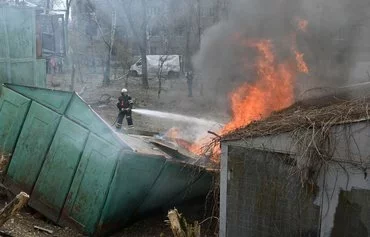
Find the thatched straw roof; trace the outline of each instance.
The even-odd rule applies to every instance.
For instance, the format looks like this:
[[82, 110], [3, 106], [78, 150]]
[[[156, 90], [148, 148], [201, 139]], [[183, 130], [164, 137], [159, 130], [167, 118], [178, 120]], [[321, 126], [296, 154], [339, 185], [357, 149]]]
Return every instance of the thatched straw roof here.
[[[253, 122], [245, 127], [239, 129], [223, 136], [222, 141], [238, 140], [250, 137], [257, 137], [277, 134], [296, 131], [298, 129], [318, 128], [329, 127], [338, 124], [348, 123], [365, 120], [370, 120], [370, 97], [367, 96], [370, 94], [370, 88], [364, 97], [364, 87], [361, 86], [362, 93], [356, 94], [356, 90], [352, 88], [351, 90], [346, 89], [324, 97], [298, 102], [290, 107], [272, 114], [268, 118], [258, 121]], [[356, 99], [354, 99], [354, 95], [358, 95]], [[370, 84], [365, 84], [369, 86]]]

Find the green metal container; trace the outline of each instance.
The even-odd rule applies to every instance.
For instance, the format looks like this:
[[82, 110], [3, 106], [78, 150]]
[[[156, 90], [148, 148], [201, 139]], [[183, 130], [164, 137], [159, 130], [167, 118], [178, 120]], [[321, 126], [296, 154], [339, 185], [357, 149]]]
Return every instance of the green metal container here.
[[76, 93], [59, 91], [7, 84], [2, 87], [0, 98], [0, 150], [12, 154], [5, 179], [5, 183], [14, 194], [24, 191], [31, 195], [29, 205], [56, 223], [67, 226], [73, 226], [90, 235], [103, 235], [122, 227], [130, 221], [152, 210], [170, 205], [174, 205], [188, 199], [206, 195], [212, 182], [212, 175], [203, 168], [182, 162], [161, 150], [146, 137], [118, 134], [95, 113]]
[[0, 6], [0, 84], [5, 82], [42, 87], [46, 87], [46, 64], [45, 60], [36, 58], [36, 14], [35, 9], [29, 8], [5, 6]]

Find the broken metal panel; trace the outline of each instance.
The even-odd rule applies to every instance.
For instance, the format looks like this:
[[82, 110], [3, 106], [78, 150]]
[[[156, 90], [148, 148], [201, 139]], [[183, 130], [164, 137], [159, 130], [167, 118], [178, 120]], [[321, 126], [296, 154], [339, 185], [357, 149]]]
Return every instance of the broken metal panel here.
[[[14, 134], [10, 134], [5, 130], [0, 130], [2, 140], [12, 140], [16, 143], [15, 152], [10, 162], [7, 175], [5, 179], [11, 190], [15, 194], [22, 190], [31, 194], [30, 205], [47, 217], [61, 225], [75, 226], [82, 231], [91, 235], [95, 234], [108, 233], [132, 220], [138, 213], [140, 208], [140, 214], [164, 206], [173, 200], [180, 201], [206, 194], [210, 185], [204, 177], [205, 169], [177, 161], [170, 156], [148, 142], [148, 138], [141, 137], [142, 141], [137, 137], [131, 139], [127, 136], [118, 136], [78, 95], [67, 92], [49, 90], [38, 88], [5, 84], [0, 99], [0, 121], [18, 121], [14, 126]], [[14, 108], [15, 114], [20, 114], [16, 119], [4, 112], [4, 102], [9, 101], [13, 104], [22, 106]], [[0, 143], [0, 149], [4, 149], [4, 143]]]
[[31, 102], [31, 100], [7, 88], [3, 87], [1, 91], [0, 100], [0, 151], [8, 154], [13, 153], [14, 148], [19, 134]]
[[140, 207], [138, 211], [139, 214], [155, 209], [168, 202], [175, 197], [184, 191], [186, 187], [194, 183], [195, 180], [199, 179], [202, 172], [202, 169], [197, 170], [196, 167], [189, 165], [185, 164], [181, 164], [168, 160], [167, 160], [163, 169], [160, 175], [151, 189], [148, 195]]
[[63, 117], [55, 135], [47, 155], [42, 169], [36, 183], [29, 202], [30, 206], [38, 210], [51, 220], [57, 223], [66, 198], [82, 153], [84, 149], [89, 132], [77, 124], [64, 117]]
[[98, 222], [103, 208], [108, 191], [115, 169], [120, 150], [105, 140], [91, 133], [90, 134], [87, 142], [70, 190], [64, 208], [61, 220], [61, 223], [72, 221], [78, 223], [89, 233], [93, 233]]
[[128, 150], [132, 149], [119, 139], [117, 135], [112, 131], [111, 127], [102, 120], [78, 95], [74, 95], [68, 108], [65, 115], [72, 120], [80, 124], [107, 141], [116, 147], [124, 148]]
[[35, 87], [28, 87], [17, 85], [10, 84], [6, 84], [6, 88], [7, 87], [31, 99], [36, 101], [41, 104], [55, 111], [60, 114], [63, 114], [66, 110], [69, 104], [73, 94], [74, 93], [62, 91], [57, 91]]
[[19, 137], [7, 172], [6, 183], [13, 192], [18, 193], [19, 190], [30, 193], [36, 181], [44, 161], [44, 159], [59, 123], [61, 116], [45, 107], [35, 102], [32, 102], [31, 106]]
[[214, 183], [214, 175], [210, 172], [208, 172], [204, 170], [199, 170], [199, 178], [192, 183], [192, 184], [188, 186], [180, 193], [174, 198], [171, 201], [168, 205], [173, 206], [186, 200], [188, 200], [195, 196], [201, 196], [204, 192], [204, 187], [210, 184]]
[[[107, 199], [98, 228], [98, 233], [103, 233], [108, 230], [116, 229], [127, 223], [135, 214], [136, 211], [143, 202], [149, 193], [152, 187], [160, 175], [166, 160], [159, 156], [149, 156], [132, 152], [124, 152], [120, 157], [118, 161], [117, 166]], [[172, 177], [172, 179], [166, 182], [172, 182], [176, 177]]]

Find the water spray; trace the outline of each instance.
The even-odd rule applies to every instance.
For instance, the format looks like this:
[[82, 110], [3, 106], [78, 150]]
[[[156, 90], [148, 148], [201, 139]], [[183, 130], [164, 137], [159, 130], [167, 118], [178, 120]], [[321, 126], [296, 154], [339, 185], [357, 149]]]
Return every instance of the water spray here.
[[210, 127], [215, 125], [219, 125], [221, 128], [223, 125], [215, 121], [197, 118], [195, 117], [178, 114], [165, 112], [143, 109], [132, 109], [132, 112], [143, 115], [159, 118], [171, 120], [186, 123], [194, 123], [198, 125]]

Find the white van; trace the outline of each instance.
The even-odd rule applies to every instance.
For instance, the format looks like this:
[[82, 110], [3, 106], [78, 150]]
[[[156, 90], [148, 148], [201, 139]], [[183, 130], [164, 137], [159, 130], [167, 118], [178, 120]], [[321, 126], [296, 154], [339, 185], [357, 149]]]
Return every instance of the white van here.
[[[159, 70], [163, 62], [162, 70], [162, 74], [163, 76], [167, 76], [171, 78], [179, 77], [181, 72], [182, 59], [180, 55], [147, 55], [147, 64], [148, 76], [153, 77], [157, 76], [159, 72]], [[137, 62], [130, 67], [130, 75], [135, 76], [141, 76], [142, 74], [142, 59], [140, 58]]]

